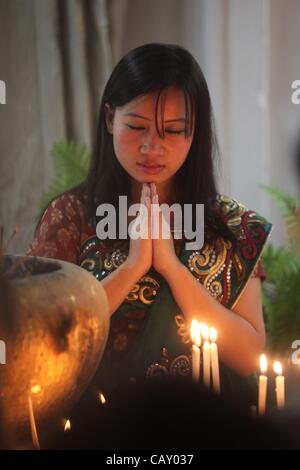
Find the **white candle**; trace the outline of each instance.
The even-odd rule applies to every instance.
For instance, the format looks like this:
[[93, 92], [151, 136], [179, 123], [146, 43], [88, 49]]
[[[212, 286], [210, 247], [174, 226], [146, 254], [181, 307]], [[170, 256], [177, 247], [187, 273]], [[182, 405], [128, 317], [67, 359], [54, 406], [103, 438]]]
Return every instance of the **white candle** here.
[[280, 362], [279, 361], [275, 361], [273, 367], [274, 371], [277, 375], [276, 380], [276, 385], [275, 389], [276, 391], [277, 407], [280, 408], [284, 407], [285, 403], [285, 380], [283, 375], [282, 374], [282, 367]]
[[200, 330], [199, 324], [195, 318], [192, 322], [191, 329], [191, 337], [194, 344], [193, 343], [192, 350], [192, 377], [194, 382], [199, 383], [200, 375], [201, 358], [200, 357], [200, 347], [201, 343]]
[[265, 354], [260, 355], [260, 367], [261, 373], [259, 377], [259, 383], [258, 410], [258, 414], [261, 416], [265, 414], [266, 405], [267, 387], [267, 382], [268, 380], [266, 375], [267, 369], [267, 360]]
[[200, 328], [201, 334], [205, 340], [203, 346], [203, 381], [204, 385], [208, 388], [210, 388], [210, 343], [208, 340], [209, 335], [209, 331], [208, 326], [204, 323], [200, 323]]
[[211, 342], [210, 346], [211, 356], [212, 378], [213, 388], [214, 392], [218, 394], [220, 393], [220, 380], [219, 367], [218, 348], [216, 343], [217, 337], [217, 331], [214, 327], [210, 327], [210, 338]]
[[30, 392], [29, 391], [28, 398], [28, 404], [29, 418], [32, 441], [34, 448], [39, 450], [40, 448], [39, 440], [37, 431], [35, 419], [34, 414], [32, 401]]

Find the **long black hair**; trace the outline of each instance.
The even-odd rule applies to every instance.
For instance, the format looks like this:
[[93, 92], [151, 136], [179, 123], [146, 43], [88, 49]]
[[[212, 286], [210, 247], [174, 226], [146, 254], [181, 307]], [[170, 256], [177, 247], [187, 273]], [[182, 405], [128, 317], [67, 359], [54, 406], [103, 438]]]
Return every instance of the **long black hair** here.
[[129, 102], [138, 96], [157, 91], [156, 112], [156, 124], [157, 130], [160, 135], [157, 116], [158, 104], [162, 91], [171, 86], [178, 88], [184, 93], [186, 112], [186, 120], [185, 135], [190, 134], [195, 124], [193, 140], [185, 162], [177, 172], [174, 178], [175, 188], [180, 197], [180, 204], [188, 203], [195, 207], [196, 202], [204, 204], [205, 220], [205, 240], [212, 233], [214, 237], [220, 235], [235, 243], [235, 238], [213, 207], [217, 192], [214, 170], [217, 153], [217, 143], [214, 130], [210, 96], [206, 81], [199, 65], [189, 51], [179, 45], [160, 43], [149, 43], [131, 50], [117, 63], [104, 89], [100, 108], [95, 145], [87, 178], [80, 186], [87, 194], [87, 214], [95, 226], [97, 222], [96, 209], [101, 203], [109, 203], [118, 209], [118, 196], [123, 195], [130, 196], [130, 177], [120, 164], [115, 154], [113, 146], [113, 136], [108, 131], [105, 116], [105, 103], [109, 104], [112, 110]]

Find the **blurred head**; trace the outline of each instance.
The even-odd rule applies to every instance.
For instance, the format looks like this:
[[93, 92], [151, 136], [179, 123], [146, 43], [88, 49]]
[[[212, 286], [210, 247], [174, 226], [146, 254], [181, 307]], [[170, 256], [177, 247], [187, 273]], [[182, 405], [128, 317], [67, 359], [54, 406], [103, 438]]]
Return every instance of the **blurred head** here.
[[[71, 422], [75, 424], [71, 433], [62, 435], [58, 433], [45, 449], [149, 449], [171, 450], [188, 449], [210, 450], [215, 449], [299, 449], [299, 442], [295, 439], [293, 445], [289, 445], [293, 428], [289, 427], [289, 421], [274, 422], [265, 417], [256, 421], [250, 417], [249, 408], [239, 408], [232, 398], [229, 402], [222, 397], [210, 393], [205, 387], [187, 380], [182, 381], [173, 378], [142, 381], [135, 384], [123, 384], [107, 395], [107, 402], [105, 406], [100, 406], [92, 393], [86, 393], [71, 414]], [[235, 395], [239, 395], [237, 389]]]

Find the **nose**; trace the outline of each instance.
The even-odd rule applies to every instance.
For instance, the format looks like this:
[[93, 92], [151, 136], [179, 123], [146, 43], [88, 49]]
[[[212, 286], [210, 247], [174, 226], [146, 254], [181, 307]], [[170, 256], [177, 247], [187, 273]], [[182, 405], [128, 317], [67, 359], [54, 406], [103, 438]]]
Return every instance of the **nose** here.
[[157, 155], [162, 155], [164, 154], [164, 150], [162, 146], [160, 145], [144, 143], [141, 147], [140, 150], [142, 154]]
[[162, 139], [158, 136], [154, 136], [152, 132], [151, 136], [150, 134], [145, 138], [143, 143], [140, 148], [140, 152], [143, 154], [156, 155], [163, 155], [164, 153], [164, 147], [162, 142], [161, 141]]

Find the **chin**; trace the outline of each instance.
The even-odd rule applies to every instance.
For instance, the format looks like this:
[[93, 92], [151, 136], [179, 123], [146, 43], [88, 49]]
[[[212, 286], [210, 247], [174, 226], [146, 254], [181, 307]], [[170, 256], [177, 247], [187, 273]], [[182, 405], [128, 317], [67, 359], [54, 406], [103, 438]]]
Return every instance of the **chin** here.
[[146, 178], [144, 178], [142, 182], [145, 183], [155, 183], [157, 185], [163, 183], [168, 179], [164, 178], [161, 178], [155, 175], [150, 175]]
[[142, 175], [139, 174], [138, 177], [136, 174], [135, 179], [142, 183], [147, 183], [154, 182], [158, 184], [158, 183], [162, 183], [167, 181], [170, 180], [171, 177], [168, 175], [154, 174]]
[[145, 183], [149, 183], [153, 182], [158, 183], [162, 182], [164, 180], [162, 180], [156, 175], [143, 175], [145, 176], [138, 175], [139, 176], [135, 175], [132, 176], [134, 180], [142, 184]]

